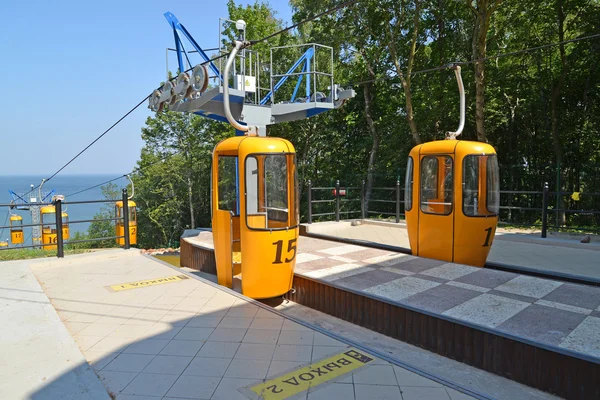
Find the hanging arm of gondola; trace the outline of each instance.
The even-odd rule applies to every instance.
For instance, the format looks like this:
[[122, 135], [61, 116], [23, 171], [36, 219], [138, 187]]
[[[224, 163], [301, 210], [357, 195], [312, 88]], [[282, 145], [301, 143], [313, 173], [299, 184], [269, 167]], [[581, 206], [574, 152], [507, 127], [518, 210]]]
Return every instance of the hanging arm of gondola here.
[[454, 70], [458, 85], [459, 90], [460, 102], [460, 120], [458, 129], [454, 132], [447, 132], [447, 139], [454, 139], [461, 134], [464, 128], [465, 120], [465, 96], [464, 87], [461, 75], [461, 66], [455, 65], [450, 68], [454, 69]]

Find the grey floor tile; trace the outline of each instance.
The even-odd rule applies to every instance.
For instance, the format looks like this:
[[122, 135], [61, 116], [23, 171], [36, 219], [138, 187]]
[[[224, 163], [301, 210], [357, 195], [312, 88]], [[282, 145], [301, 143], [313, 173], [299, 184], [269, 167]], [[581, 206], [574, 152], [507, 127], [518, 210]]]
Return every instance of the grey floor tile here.
[[232, 359], [228, 358], [217, 358], [199, 357], [195, 357], [184, 371], [182, 375], [208, 376], [209, 377], [222, 377], [225, 373], [230, 364]]
[[500, 291], [495, 289], [488, 291], [487, 293], [516, 300], [529, 303], [533, 303], [539, 300], [537, 299], [539, 298], [528, 296], [526, 296], [518, 294], [507, 292]]
[[570, 283], [564, 283], [564, 284], [544, 297], [543, 299], [574, 306], [593, 310], [600, 306], [600, 287], [581, 285]]
[[480, 269], [472, 273], [456, 279], [454, 281], [492, 289], [505, 283], [517, 277], [517, 274], [507, 272], [488, 269]]
[[257, 316], [252, 322], [249, 329], [268, 330], [275, 330], [279, 331], [282, 327], [285, 319], [281, 318], [276, 319], [274, 318], [262, 318]]
[[451, 400], [473, 400], [474, 398], [456, 390], [450, 388], [446, 388], [446, 390]]
[[170, 389], [166, 395], [178, 398], [205, 399], [210, 399], [220, 382], [220, 378], [215, 377], [193, 376], [185, 376], [181, 376]]
[[180, 375], [187, 367], [191, 361], [193, 357], [173, 356], [168, 356], [158, 355], [150, 362], [142, 372], [144, 373], [163, 374], [167, 374]]
[[266, 377], [271, 360], [256, 360], [234, 359], [229, 366], [224, 377], [231, 378], [262, 379]]
[[275, 361], [275, 360], [271, 362], [268, 373], [268, 377], [272, 377], [280, 375], [297, 369], [302, 366], [308, 363], [297, 361]]
[[329, 336], [323, 334], [319, 332], [315, 332], [314, 335], [313, 345], [318, 346], [342, 346], [346, 345], [344, 343], [333, 338]]
[[280, 361], [292, 361], [307, 362], [311, 360], [312, 346], [290, 345], [277, 345], [273, 356], [273, 360]]
[[384, 283], [391, 281], [398, 278], [398, 275], [394, 273], [377, 269], [372, 271], [371, 271], [337, 280], [335, 284], [357, 290], [362, 290]]
[[427, 270], [422, 271], [421, 274], [433, 277], [441, 278], [447, 280], [453, 280], [477, 271], [479, 268], [474, 267], [460, 264], [447, 263]]
[[157, 355], [169, 342], [169, 340], [157, 339], [144, 339], [133, 343], [126, 348], [122, 353], [143, 354]]
[[278, 330], [247, 329], [248, 330], [242, 341], [244, 343], [251, 343], [272, 344], [276, 344], [279, 337], [280, 331]]
[[235, 354], [234, 359], [242, 359], [265, 360], [271, 360], [273, 356], [275, 349], [275, 344], [264, 344], [246, 343], [242, 343]]
[[402, 303], [414, 306], [428, 311], [441, 313], [482, 294], [479, 292], [458, 287], [447, 285], [440, 285], [406, 298], [402, 300]]
[[366, 289], [365, 292], [371, 294], [386, 298], [395, 301], [397, 301], [427, 290], [440, 285], [439, 283], [409, 276], [401, 278]]
[[[432, 259], [424, 258], [415, 258], [396, 265], [396, 267], [409, 272], [418, 273], [438, 267], [442, 265], [446, 264], [446, 262]], [[393, 265], [389, 267], [394, 267]]]
[[376, 385], [354, 384], [355, 392], [355, 400], [403, 400], [400, 390], [398, 386], [382, 386]]
[[209, 341], [205, 343], [197, 354], [198, 357], [223, 358], [233, 358], [238, 349], [240, 345], [239, 343], [223, 342], [211, 342]]
[[213, 328], [200, 328], [188, 327], [186, 326], [180, 330], [178, 334], [173, 338], [176, 340], [184, 340], [205, 341], [210, 337], [214, 330]]
[[186, 326], [187, 327], [194, 327], [213, 328], [217, 327], [217, 326], [223, 317], [214, 317], [202, 315], [197, 315], [190, 320]]
[[496, 329], [532, 340], [539, 342], [555, 345], [559, 344], [585, 319], [585, 315], [553, 308], [547, 307], [541, 305], [533, 304], [522, 311], [496, 327]]
[[345, 400], [354, 399], [354, 388], [352, 384], [333, 383], [329, 384], [322, 384], [310, 389], [308, 395], [308, 400]]
[[314, 332], [313, 330], [301, 324], [300, 324], [288, 319], [285, 319], [283, 325], [281, 329], [283, 331], [305, 331]]
[[154, 357], [154, 355], [130, 354], [119, 354], [113, 361], [103, 368], [103, 371], [130, 372], [141, 372], [150, 362]]
[[393, 386], [397, 386], [397, 383], [394, 371], [392, 365], [367, 365], [356, 370], [353, 374], [353, 380], [355, 384], [389, 385]]
[[128, 384], [136, 377], [138, 373], [134, 372], [127, 372], [105, 371], [100, 371], [96, 373], [100, 379], [109, 392], [109, 393], [118, 394], [123, 391]]
[[256, 315], [259, 309], [259, 307], [254, 305], [249, 305], [245, 307], [240, 307], [234, 306], [227, 312], [226, 317], [235, 317], [254, 318]]
[[[164, 398], [160, 396], [148, 396], [138, 395], [138, 396], [127, 394], [121, 394], [116, 397], [116, 400], [173, 400], [171, 399]], [[182, 400], [182, 399], [175, 399], [178, 400]], [[188, 399], [184, 399], [183, 400], [187, 400]]]
[[312, 362], [315, 362], [333, 355], [347, 351], [348, 346], [318, 346], [314, 345], [312, 352]]
[[589, 316], [588, 315], [581, 324], [572, 331], [563, 341], [560, 345], [560, 347], [568, 349], [597, 357], [600, 357], [600, 333], [600, 318]]
[[513, 293], [519, 295], [537, 298], [541, 298], [547, 295], [563, 284], [562, 282], [529, 276], [521, 275], [495, 288], [496, 290], [504, 292]]
[[444, 388], [428, 387], [402, 387], [402, 395], [404, 400], [451, 400], [448, 394]]
[[184, 356], [195, 356], [198, 352], [205, 342], [203, 341], [176, 340], [171, 340], [161, 351], [159, 354], [163, 355]]
[[313, 341], [314, 333], [313, 331], [291, 331], [282, 330], [279, 336], [278, 344], [305, 345], [312, 345]]
[[437, 382], [410, 371], [398, 366], [393, 366], [396, 377], [398, 384], [402, 387], [442, 387], [442, 385]]
[[232, 342], [241, 343], [248, 329], [228, 328], [215, 328], [213, 332], [210, 336], [207, 341]]
[[141, 373], [124, 389], [123, 393], [139, 396], [164, 396], [179, 376], [177, 375], [153, 374]]
[[249, 328], [254, 318], [235, 317], [231, 317], [225, 316], [221, 321], [218, 326], [218, 328], [235, 328], [240, 329]]
[[248, 400], [246, 396], [242, 395], [238, 390], [239, 389], [256, 383], [256, 379], [223, 378], [219, 384], [211, 400]]
[[519, 301], [485, 293], [451, 309], [447, 310], [442, 314], [465, 321], [489, 327], [494, 327], [502, 323], [515, 315], [527, 307], [529, 303]]

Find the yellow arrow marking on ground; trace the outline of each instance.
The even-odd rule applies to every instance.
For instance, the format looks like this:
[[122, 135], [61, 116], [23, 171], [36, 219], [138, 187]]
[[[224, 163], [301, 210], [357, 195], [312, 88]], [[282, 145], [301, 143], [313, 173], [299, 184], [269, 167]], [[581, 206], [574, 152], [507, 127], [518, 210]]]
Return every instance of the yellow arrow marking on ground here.
[[179, 281], [189, 279], [186, 275], [176, 275], [178, 276], [173, 276], [148, 280], [122, 284], [110, 286], [114, 291], [119, 291], [139, 288], [156, 285], [170, 283]]
[[355, 349], [351, 349], [345, 352], [340, 353], [305, 367], [300, 368], [292, 372], [287, 373], [265, 382], [249, 388], [249, 389], [265, 400], [275, 400], [284, 399], [341, 376], [366, 365], [374, 360], [370, 355]]

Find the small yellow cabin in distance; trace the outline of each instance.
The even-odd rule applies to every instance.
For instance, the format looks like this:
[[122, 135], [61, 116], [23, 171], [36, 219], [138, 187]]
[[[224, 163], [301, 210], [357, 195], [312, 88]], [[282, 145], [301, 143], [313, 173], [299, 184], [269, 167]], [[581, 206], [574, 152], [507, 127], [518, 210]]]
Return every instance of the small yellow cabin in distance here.
[[[44, 250], [55, 250], [57, 247], [56, 213], [54, 205], [41, 207], [40, 211], [42, 222], [42, 242]], [[63, 240], [68, 240], [70, 236], [69, 233], [68, 215], [66, 212], [62, 212], [61, 216], [62, 220], [62, 232]]]
[[273, 137], [237, 136], [223, 140], [214, 149], [212, 163], [212, 223], [218, 283], [233, 288], [233, 278], [241, 273], [241, 288], [244, 295], [255, 299], [270, 298], [282, 295], [291, 289], [296, 258], [299, 218], [295, 150], [288, 140]]
[[[115, 224], [116, 236], [119, 236], [116, 240], [117, 244], [121, 246], [125, 246], [125, 240], [124, 235], [125, 233], [123, 215], [124, 217], [124, 212], [123, 201], [117, 201], [115, 204]], [[137, 245], [137, 217], [136, 204], [133, 200], [128, 200], [127, 204], [128, 208], [128, 212], [129, 234], [130, 245]]]
[[499, 203], [499, 176], [497, 156], [493, 147], [485, 143], [455, 140], [444, 140], [431, 142], [415, 146], [410, 152], [407, 166], [405, 199], [406, 221], [412, 253], [417, 256], [476, 266], [484, 265], [491, 247], [498, 221]]

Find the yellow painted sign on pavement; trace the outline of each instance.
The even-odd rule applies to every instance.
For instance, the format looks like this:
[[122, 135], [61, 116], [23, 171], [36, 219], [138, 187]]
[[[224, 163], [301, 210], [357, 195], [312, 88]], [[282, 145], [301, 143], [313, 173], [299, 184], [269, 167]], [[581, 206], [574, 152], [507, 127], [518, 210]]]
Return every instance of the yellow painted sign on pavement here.
[[119, 291], [132, 289], [145, 287], [155, 285], [170, 283], [179, 281], [189, 279], [186, 275], [176, 275], [178, 276], [173, 276], [148, 280], [122, 284], [110, 286], [114, 291]]
[[285, 399], [316, 386], [341, 376], [366, 365], [374, 360], [371, 356], [355, 349], [349, 349], [347, 352], [340, 353], [323, 360], [314, 363], [310, 365], [285, 374], [265, 382], [248, 388], [257, 395], [262, 399], [267, 400], [274, 400]]

